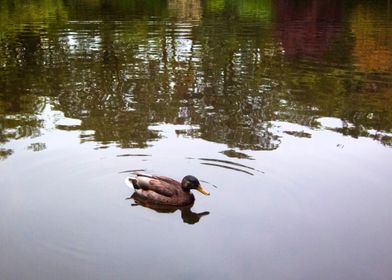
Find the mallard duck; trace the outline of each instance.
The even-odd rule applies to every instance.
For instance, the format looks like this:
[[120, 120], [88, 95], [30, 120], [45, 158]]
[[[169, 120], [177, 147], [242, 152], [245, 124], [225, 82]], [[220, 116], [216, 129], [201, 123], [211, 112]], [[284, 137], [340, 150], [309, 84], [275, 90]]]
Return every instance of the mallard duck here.
[[197, 190], [205, 195], [209, 195], [209, 192], [204, 189], [196, 177], [189, 175], [185, 176], [182, 180], [181, 183], [169, 177], [136, 173], [125, 179], [125, 183], [130, 187], [135, 189], [135, 191], [139, 197], [154, 204], [178, 206], [184, 206], [192, 204], [195, 200], [194, 196], [190, 191], [193, 189]]

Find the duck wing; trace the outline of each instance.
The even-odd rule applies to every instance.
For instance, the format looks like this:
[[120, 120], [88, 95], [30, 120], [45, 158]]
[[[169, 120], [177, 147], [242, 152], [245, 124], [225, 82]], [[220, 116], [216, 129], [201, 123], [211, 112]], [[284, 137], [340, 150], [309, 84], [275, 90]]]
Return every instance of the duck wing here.
[[169, 184], [174, 187], [175, 186], [177, 188], [181, 188], [181, 186], [180, 182], [169, 177], [163, 176], [152, 176], [152, 178], [154, 178], [158, 180], [162, 181], [168, 184]]
[[134, 182], [135, 187], [147, 191], [152, 191], [164, 196], [168, 197], [172, 197], [174, 195], [178, 192], [178, 186], [180, 186], [180, 184], [176, 181], [172, 179], [166, 177], [156, 176], [152, 176], [148, 175], [146, 176], [142, 175], [138, 175], [135, 181]]

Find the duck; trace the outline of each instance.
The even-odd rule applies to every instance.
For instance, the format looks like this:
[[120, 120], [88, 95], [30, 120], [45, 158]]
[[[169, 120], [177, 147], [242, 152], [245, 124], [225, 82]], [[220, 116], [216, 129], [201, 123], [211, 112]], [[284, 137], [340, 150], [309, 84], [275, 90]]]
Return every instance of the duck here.
[[193, 204], [195, 200], [195, 198], [191, 190], [196, 190], [205, 195], [211, 195], [208, 191], [202, 187], [198, 179], [192, 175], [188, 175], [183, 178], [181, 182], [171, 178], [164, 176], [151, 175], [149, 174], [135, 173], [125, 179], [126, 185], [134, 189], [137, 196], [147, 202], [158, 205], [181, 206], [185, 206]]

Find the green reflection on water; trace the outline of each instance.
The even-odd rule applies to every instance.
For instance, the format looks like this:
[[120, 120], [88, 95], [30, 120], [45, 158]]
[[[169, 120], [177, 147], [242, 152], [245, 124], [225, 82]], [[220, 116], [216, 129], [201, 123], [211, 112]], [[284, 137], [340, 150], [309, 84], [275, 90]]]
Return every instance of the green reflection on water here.
[[[371, 137], [386, 145], [391, 146], [392, 110], [392, 54], [391, 21], [385, 3], [371, 4], [366, 2], [312, 1], [195, 1], [47, 1], [0, 1], [0, 129], [0, 143], [4, 144], [19, 138], [38, 136], [45, 128], [45, 118], [41, 113], [46, 105], [70, 118], [81, 120], [80, 126], [70, 128], [58, 125], [57, 129], [73, 129], [95, 132], [93, 136], [80, 141], [114, 142], [123, 147], [144, 147], [160, 137], [158, 132], [150, 129], [150, 124], [163, 123], [198, 125], [198, 129], [181, 132], [188, 135], [226, 144], [230, 147], [257, 150], [272, 150], [278, 148], [281, 141], [271, 128], [274, 120], [286, 121], [314, 128], [324, 127], [318, 120], [321, 116], [342, 119], [343, 127], [329, 128], [346, 135]], [[3, 158], [13, 153], [5, 147], [0, 150]], [[38, 151], [45, 147], [42, 143], [31, 148]]]

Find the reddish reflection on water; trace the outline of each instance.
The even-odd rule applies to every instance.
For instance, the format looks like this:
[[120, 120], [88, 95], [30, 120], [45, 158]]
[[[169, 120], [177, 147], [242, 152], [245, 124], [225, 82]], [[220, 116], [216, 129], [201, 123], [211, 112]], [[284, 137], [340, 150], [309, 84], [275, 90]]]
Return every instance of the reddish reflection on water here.
[[344, 13], [345, 3], [342, 1], [328, 1], [316, 0], [302, 1], [278, 0], [273, 2], [274, 4], [276, 27], [276, 34], [281, 41], [286, 56], [294, 58], [315, 58], [317, 59], [324, 58], [327, 51], [330, 50], [332, 44], [342, 36], [342, 32], [346, 28], [344, 18]]

